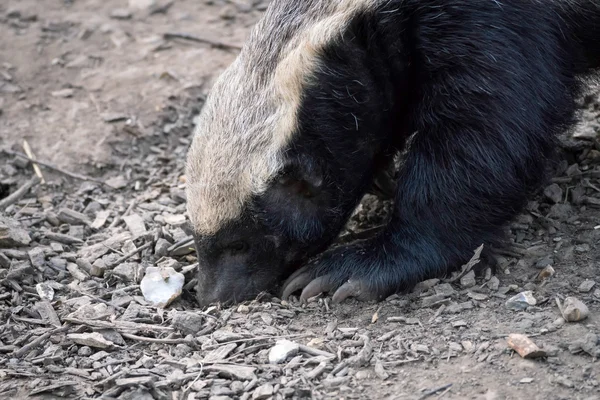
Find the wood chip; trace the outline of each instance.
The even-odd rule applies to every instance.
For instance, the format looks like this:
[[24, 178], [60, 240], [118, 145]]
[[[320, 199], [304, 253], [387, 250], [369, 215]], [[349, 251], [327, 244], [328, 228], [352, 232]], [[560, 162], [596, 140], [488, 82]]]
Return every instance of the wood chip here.
[[510, 334], [507, 341], [508, 345], [514, 350], [523, 358], [529, 359], [533, 358], [544, 357], [548, 354], [544, 350], [540, 349], [530, 338], [524, 335], [520, 334]]

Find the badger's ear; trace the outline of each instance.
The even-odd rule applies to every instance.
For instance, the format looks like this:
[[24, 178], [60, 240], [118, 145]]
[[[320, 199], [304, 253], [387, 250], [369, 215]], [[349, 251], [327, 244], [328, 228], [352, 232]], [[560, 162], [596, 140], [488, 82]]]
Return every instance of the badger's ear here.
[[300, 196], [306, 198], [312, 198], [320, 194], [323, 186], [323, 176], [322, 169], [308, 157], [299, 157], [287, 161], [281, 173], [278, 177], [276, 184], [290, 194]]

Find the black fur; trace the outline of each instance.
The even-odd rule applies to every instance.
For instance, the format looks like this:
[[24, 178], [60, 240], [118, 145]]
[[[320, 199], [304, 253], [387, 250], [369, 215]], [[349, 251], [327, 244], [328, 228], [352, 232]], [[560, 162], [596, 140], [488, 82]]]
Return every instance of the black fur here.
[[[264, 236], [275, 240], [271, 246], [255, 245], [227, 276], [221, 275], [219, 284], [225, 286], [251, 275], [252, 289], [222, 290], [209, 296], [198, 294], [201, 302], [230, 299], [243, 300], [262, 290], [273, 290], [300, 264], [330, 245], [387, 160], [395, 154], [405, 152], [396, 182], [395, 206], [391, 221], [376, 237], [361, 244], [330, 250], [296, 274], [301, 289], [313, 278], [323, 277], [307, 293], [334, 290], [349, 280], [359, 283], [352, 296], [380, 299], [407, 288], [424, 279], [443, 275], [467, 261], [479, 245], [497, 244], [502, 227], [522, 209], [531, 193], [544, 183], [546, 162], [553, 156], [556, 135], [571, 127], [575, 118], [575, 100], [583, 86], [581, 78], [600, 66], [600, 1], [468, 0], [395, 0], [372, 13], [357, 15], [342, 39], [324, 49], [312, 85], [306, 89], [299, 116], [300, 128], [288, 153], [292, 183], [275, 183], [265, 195], [255, 199], [243, 220], [251, 222], [244, 240], [256, 243]], [[206, 254], [210, 246], [198, 246], [200, 254]], [[307, 184], [312, 196], [301, 195]]]

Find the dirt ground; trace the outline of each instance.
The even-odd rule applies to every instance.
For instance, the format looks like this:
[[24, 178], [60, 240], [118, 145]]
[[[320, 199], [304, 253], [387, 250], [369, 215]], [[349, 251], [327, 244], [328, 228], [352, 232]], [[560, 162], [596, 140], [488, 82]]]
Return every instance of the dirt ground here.
[[[267, 1], [175, 0], [48, 0], [6, 0], [0, 4], [0, 399], [42, 398], [203, 399], [333, 398], [355, 399], [600, 399], [600, 286], [596, 283], [600, 262], [600, 96], [594, 91], [581, 101], [582, 119], [573, 136], [563, 140], [563, 154], [552, 184], [531, 201], [527, 209], [507, 228], [514, 247], [500, 257], [498, 271], [466, 272], [460, 279], [425, 282], [408, 295], [396, 296], [378, 304], [349, 301], [335, 307], [322, 295], [306, 304], [266, 297], [230, 308], [196, 309], [193, 300], [195, 258], [186, 228], [183, 165], [194, 122], [214, 78], [234, 59], [248, 32], [266, 6]], [[182, 297], [164, 310], [149, 306], [138, 287], [147, 266], [171, 266], [187, 278]], [[368, 197], [349, 225], [349, 232], [359, 232], [380, 222], [385, 207]], [[588, 318], [566, 323], [556, 303], [572, 295], [589, 308]], [[540, 349], [536, 358], [523, 358], [508, 345], [509, 334], [526, 334]], [[269, 363], [269, 353], [281, 338], [301, 345], [280, 364]], [[24, 139], [40, 162], [44, 183], [36, 182], [33, 165], [21, 156]], [[510, 298], [528, 290], [535, 299], [522, 311], [509, 310]], [[2, 201], [28, 183], [32, 188], [4, 209]]]

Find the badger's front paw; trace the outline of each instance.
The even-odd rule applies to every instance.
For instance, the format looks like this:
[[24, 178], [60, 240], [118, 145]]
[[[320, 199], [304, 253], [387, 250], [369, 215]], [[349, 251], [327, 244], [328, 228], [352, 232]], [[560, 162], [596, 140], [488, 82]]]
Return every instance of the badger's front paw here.
[[376, 253], [367, 246], [345, 246], [325, 253], [316, 260], [296, 271], [287, 279], [283, 286], [282, 298], [286, 299], [293, 293], [302, 289], [300, 300], [305, 300], [321, 293], [333, 292], [332, 303], [339, 303], [351, 296], [361, 301], [382, 300], [396, 291], [398, 281], [393, 270], [392, 265], [388, 265], [378, 257]]

